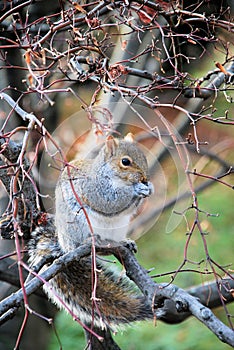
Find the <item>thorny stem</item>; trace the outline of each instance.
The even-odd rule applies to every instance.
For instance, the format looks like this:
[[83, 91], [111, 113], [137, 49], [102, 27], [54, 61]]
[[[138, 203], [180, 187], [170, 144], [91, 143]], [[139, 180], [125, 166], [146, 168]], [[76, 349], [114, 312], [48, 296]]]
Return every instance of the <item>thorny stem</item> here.
[[[193, 171], [188, 171], [190, 174], [205, 178], [209, 179], [213, 181], [218, 182], [232, 189], [234, 189], [234, 185], [231, 185], [217, 177], [215, 177], [211, 175], [203, 174], [198, 172], [194, 169]], [[229, 174], [231, 173], [230, 171]], [[224, 174], [223, 176], [225, 176]]]
[[[31, 274], [37, 278], [52, 291], [54, 295], [68, 312], [70, 313], [74, 320], [76, 320], [84, 329], [92, 334], [100, 340], [102, 340], [102, 337], [101, 337], [97, 334], [94, 332], [82, 322], [81, 322], [77, 316], [73, 311], [73, 310], [69, 308], [66, 304], [59, 296], [56, 292], [51, 286], [49, 282], [46, 280], [39, 274], [35, 272], [31, 269], [25, 264], [23, 264], [24, 268], [30, 272], [30, 274]], [[27, 306], [28, 308], [28, 305]]]
[[23, 293], [25, 312], [24, 317], [18, 336], [15, 347], [16, 350], [18, 349], [23, 333], [25, 329], [28, 318], [28, 299], [27, 294], [25, 288], [23, 275], [22, 270], [22, 259], [21, 250], [18, 233], [19, 231], [18, 223], [16, 221], [15, 224], [15, 242], [17, 255], [18, 261], [18, 267], [20, 283]]
[[92, 254], [92, 297], [91, 297], [94, 308], [93, 306], [92, 310], [93, 314], [93, 320], [94, 318], [94, 314], [95, 308], [99, 314], [100, 320], [102, 320], [102, 316], [97, 303], [96, 293], [98, 280], [98, 271], [96, 263], [96, 256], [95, 241], [95, 237], [94, 233], [90, 219], [76, 190], [73, 183], [70, 171], [70, 166], [71, 165], [67, 164], [67, 170], [69, 178], [71, 188], [77, 202], [80, 206], [83, 211], [88, 224], [92, 240], [92, 246], [91, 250]]

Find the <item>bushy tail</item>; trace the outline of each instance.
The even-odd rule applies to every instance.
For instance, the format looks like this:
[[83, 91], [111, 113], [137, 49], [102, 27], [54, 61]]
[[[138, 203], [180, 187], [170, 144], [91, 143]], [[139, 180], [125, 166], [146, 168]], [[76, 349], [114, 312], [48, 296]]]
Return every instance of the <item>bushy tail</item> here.
[[58, 294], [62, 297], [64, 302], [70, 306], [80, 319], [89, 323], [93, 322], [98, 326], [109, 325], [112, 327], [126, 323], [149, 318], [153, 318], [152, 310], [144, 303], [144, 298], [139, 296], [132, 289], [125, 278], [119, 277], [98, 263], [97, 285], [94, 303], [91, 298], [93, 289], [92, 282], [92, 277], [91, 259], [85, 258], [78, 262], [74, 262], [67, 268], [53, 279], [53, 284]]
[[[114, 273], [99, 263], [97, 265], [97, 286], [95, 294], [95, 302], [92, 298], [93, 287], [92, 278], [92, 269], [91, 258], [82, 258], [79, 262], [75, 261], [72, 263], [50, 281], [53, 291], [45, 286], [44, 288], [49, 296], [60, 308], [64, 308], [63, 303], [82, 321], [90, 324], [94, 323], [97, 327], [110, 326], [112, 329], [119, 325], [128, 323], [139, 320], [153, 318], [152, 310], [146, 304], [143, 297], [139, 296], [133, 289], [127, 279]], [[49, 230], [41, 228], [37, 229], [32, 235], [32, 240], [30, 246], [30, 254], [32, 263], [38, 263], [39, 260], [49, 256], [58, 256], [61, 251], [56, 237], [50, 227]]]

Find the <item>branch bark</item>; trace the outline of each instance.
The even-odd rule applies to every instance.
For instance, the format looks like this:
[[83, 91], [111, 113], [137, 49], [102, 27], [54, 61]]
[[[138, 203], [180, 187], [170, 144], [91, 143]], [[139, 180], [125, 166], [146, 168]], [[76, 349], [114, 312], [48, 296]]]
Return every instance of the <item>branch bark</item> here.
[[[173, 284], [158, 284], [153, 281], [144, 268], [140, 266], [134, 255], [125, 247], [117, 244], [111, 247], [107, 246], [97, 246], [96, 251], [105, 255], [114, 254], [125, 267], [127, 276], [136, 284], [145, 296], [150, 306], [154, 305], [156, 314], [158, 305], [163, 315], [157, 318], [165, 322], [172, 323], [177, 323], [182, 321], [192, 315], [200, 321], [216, 335], [222, 341], [234, 347], [233, 331], [225, 325], [213, 314], [209, 308], [203, 304], [207, 304], [205, 293], [200, 301], [196, 300], [202, 289], [201, 285], [197, 289], [192, 289], [191, 292], [185, 291]], [[25, 290], [28, 296], [33, 293], [47, 281], [48, 281], [66, 266], [70, 265], [74, 260], [78, 261], [85, 256], [91, 255], [91, 245], [86, 244], [81, 246], [75, 250], [65, 254], [54, 261], [52, 265], [39, 275], [34, 272], [30, 272], [37, 277], [35, 277], [25, 285]], [[14, 311], [22, 305], [24, 298], [22, 290], [20, 290], [5, 299], [0, 303], [0, 324], [5, 322]], [[226, 282], [230, 283], [230, 288], [232, 288], [234, 283], [231, 279]], [[229, 295], [226, 302], [233, 301]], [[217, 306], [219, 300], [211, 301]], [[205, 288], [207, 292], [213, 285]]]
[[156, 304], [160, 304], [165, 300], [169, 300], [173, 301], [177, 312], [187, 312], [194, 316], [215, 334], [221, 341], [234, 347], [234, 335], [233, 330], [228, 327], [224, 324], [214, 315], [210, 309], [205, 306], [192, 295], [180, 288], [172, 284], [156, 284], [148, 275], [145, 269], [140, 266], [135, 257], [135, 256], [128, 251], [124, 247], [120, 247], [118, 251], [114, 253], [121, 263], [123, 261], [128, 277], [136, 284], [146, 297], [150, 305]]

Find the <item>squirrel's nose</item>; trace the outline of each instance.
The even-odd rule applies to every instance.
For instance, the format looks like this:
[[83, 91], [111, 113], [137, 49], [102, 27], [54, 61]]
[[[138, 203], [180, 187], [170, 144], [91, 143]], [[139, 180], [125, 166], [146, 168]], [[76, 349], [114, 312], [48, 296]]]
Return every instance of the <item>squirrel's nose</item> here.
[[140, 181], [140, 182], [146, 185], [148, 185], [148, 180], [146, 176], [142, 175], [141, 174]]

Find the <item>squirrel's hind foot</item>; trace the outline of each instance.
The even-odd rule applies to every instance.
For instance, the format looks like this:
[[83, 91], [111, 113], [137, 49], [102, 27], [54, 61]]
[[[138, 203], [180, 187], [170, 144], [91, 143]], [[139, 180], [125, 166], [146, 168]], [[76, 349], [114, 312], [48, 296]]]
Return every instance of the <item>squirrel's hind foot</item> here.
[[128, 249], [133, 253], [137, 253], [137, 244], [135, 243], [136, 242], [128, 238], [127, 238], [123, 240], [122, 239], [121, 244]]

